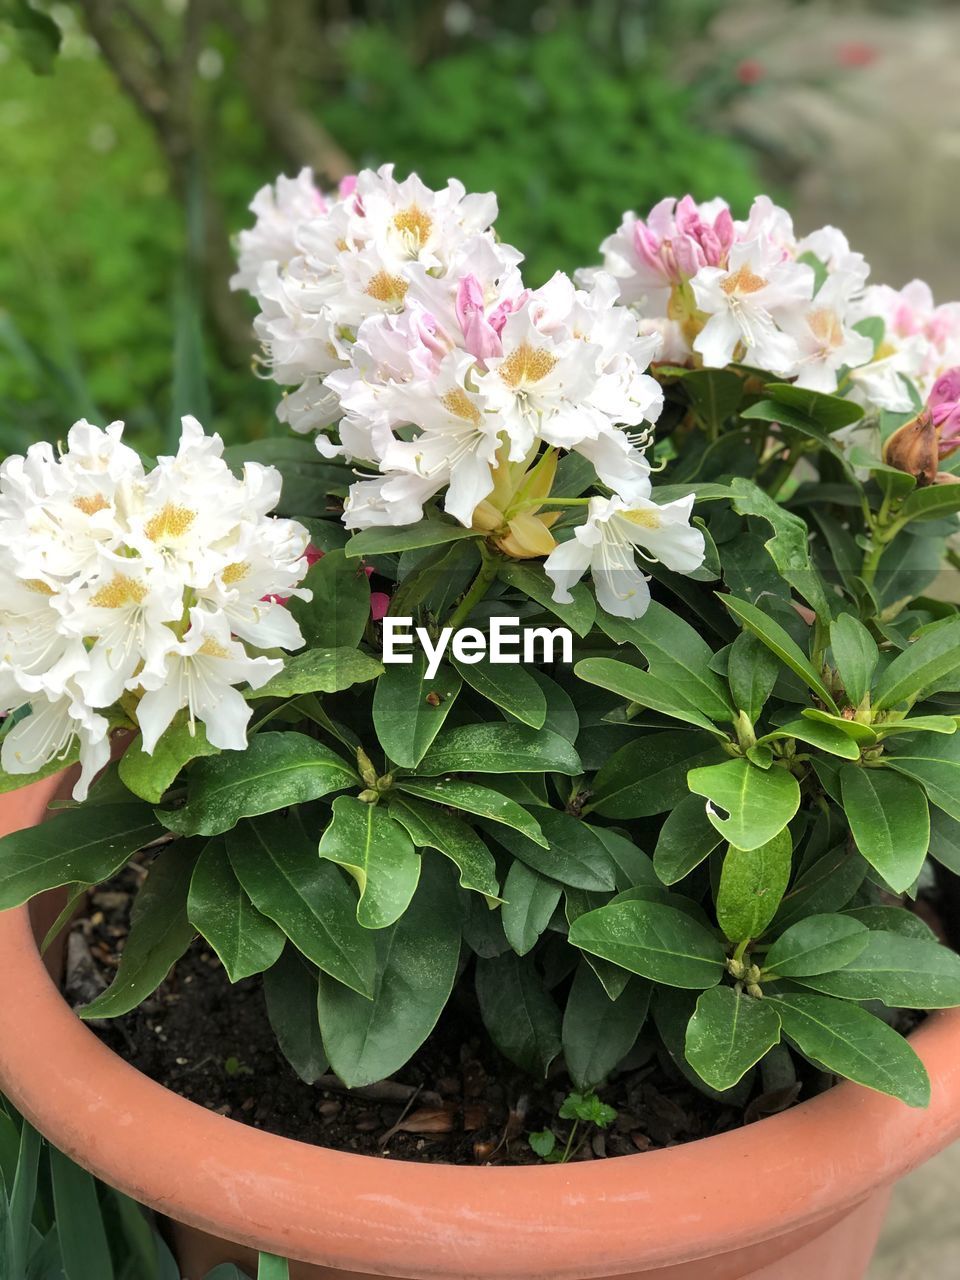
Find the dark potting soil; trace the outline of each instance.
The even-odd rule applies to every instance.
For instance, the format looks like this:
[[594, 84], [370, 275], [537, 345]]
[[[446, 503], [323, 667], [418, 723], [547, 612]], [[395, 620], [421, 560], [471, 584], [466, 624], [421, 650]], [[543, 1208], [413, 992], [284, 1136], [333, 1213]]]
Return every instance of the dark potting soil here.
[[[487, 1039], [477, 1035], [480, 1014], [467, 991], [448, 1007], [428, 1042], [394, 1078], [366, 1089], [348, 1090], [332, 1075], [308, 1086], [293, 1071], [275, 1044], [259, 976], [231, 985], [218, 958], [202, 939], [197, 939], [159, 989], [128, 1016], [89, 1024], [102, 1041], [137, 1069], [181, 1096], [239, 1122], [308, 1143], [380, 1157], [461, 1164], [540, 1164], [528, 1144], [528, 1133], [550, 1127], [564, 1141], [569, 1123], [557, 1119], [558, 1108], [572, 1087], [563, 1070], [557, 1071], [544, 1083], [534, 1083], [501, 1058]], [[641, 1039], [632, 1055], [599, 1095], [619, 1113], [609, 1129], [586, 1134], [576, 1159], [599, 1159], [675, 1145], [731, 1129], [783, 1109], [830, 1084], [830, 1079], [812, 1073], [799, 1084], [757, 1093], [744, 1110], [707, 1099]], [[127, 933], [131, 903], [145, 871], [134, 863], [90, 897], [88, 907], [74, 923], [67, 944], [65, 995], [73, 1006], [85, 1005], [112, 981]]]

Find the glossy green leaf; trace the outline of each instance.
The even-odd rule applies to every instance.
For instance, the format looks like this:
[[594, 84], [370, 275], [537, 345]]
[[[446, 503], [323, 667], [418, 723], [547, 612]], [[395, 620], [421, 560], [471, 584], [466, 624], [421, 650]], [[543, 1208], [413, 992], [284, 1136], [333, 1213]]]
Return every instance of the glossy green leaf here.
[[672, 986], [695, 989], [710, 987], [719, 982], [723, 971], [724, 953], [717, 939], [706, 929], [680, 910], [660, 902], [632, 900], [610, 904], [580, 916], [570, 927], [569, 940], [572, 945], [650, 980]]
[[134, 900], [130, 929], [113, 982], [109, 988], [79, 1011], [83, 1019], [118, 1017], [132, 1010], [157, 989], [190, 945], [196, 932], [187, 915], [187, 901], [190, 883], [200, 849], [199, 842], [179, 840], [164, 848], [156, 857], [145, 881]]
[[857, 957], [866, 947], [870, 934], [866, 926], [850, 916], [835, 914], [818, 914], [800, 920], [782, 933], [770, 948], [762, 963], [766, 974], [792, 978], [801, 978], [814, 974], [828, 973], [841, 968]]
[[937, 690], [945, 678], [957, 672], [960, 667], [960, 616], [948, 620], [923, 633], [902, 652], [895, 657], [878, 678], [872, 700], [875, 711], [896, 706]]
[[460, 677], [448, 666], [441, 666], [433, 680], [427, 680], [427, 658], [420, 648], [414, 650], [411, 664], [389, 665], [377, 682], [373, 702], [373, 719], [378, 739], [389, 760], [405, 768], [416, 768], [443, 725], [461, 689]]
[[661, 882], [654, 868], [652, 859], [630, 839], [619, 832], [610, 828], [599, 826], [590, 826], [589, 830], [601, 841], [615, 866], [616, 886], [620, 892], [641, 885], [659, 886]]
[[253, 905], [237, 878], [227, 853], [225, 840], [218, 836], [206, 844], [194, 869], [189, 891], [187, 909], [189, 920], [217, 953], [231, 981], [236, 982], [270, 968], [277, 960], [284, 947], [285, 937], [282, 931]]
[[582, 680], [613, 692], [641, 706], [646, 707], [725, 738], [724, 734], [705, 716], [669, 686], [646, 671], [613, 659], [597, 657], [580, 661], [574, 668], [575, 674]]
[[464, 822], [437, 805], [394, 794], [390, 799], [390, 813], [404, 828], [417, 848], [433, 848], [448, 858], [458, 867], [460, 886], [483, 895], [492, 908], [498, 903], [500, 893], [495, 859], [478, 835]]
[[956, 717], [932, 714], [932, 715], [913, 716], [900, 720], [886, 722], [882, 721], [873, 723], [872, 727], [879, 740], [911, 733], [932, 733], [949, 736], [957, 732], [958, 725]]
[[536, 970], [532, 957], [519, 957], [511, 951], [492, 959], [478, 959], [476, 970], [476, 990], [483, 1022], [496, 1047], [509, 1060], [534, 1077], [545, 1078], [550, 1065], [561, 1050], [561, 1013]]
[[780, 1015], [783, 1031], [807, 1057], [828, 1070], [916, 1107], [927, 1107], [930, 1097], [930, 1083], [924, 1066], [906, 1040], [885, 1023], [856, 1004], [820, 995], [785, 994], [766, 997]]
[[403, 1066], [432, 1032], [451, 992], [457, 974], [461, 940], [457, 895], [450, 868], [440, 860], [425, 860], [417, 891], [407, 911], [392, 927], [371, 934], [376, 944], [377, 967], [373, 1000], [366, 1000], [323, 974], [320, 981], [319, 1014], [324, 1046], [334, 1072], [351, 1088], [361, 1087], [388, 1077]]
[[774, 922], [775, 929], [783, 930], [807, 915], [839, 911], [850, 903], [865, 879], [869, 866], [859, 853], [850, 849], [845, 836], [843, 843], [836, 846], [803, 870], [784, 898]]
[[366, 555], [382, 555], [434, 546], [467, 538], [477, 538], [476, 532], [435, 516], [429, 516], [409, 526], [388, 526], [368, 528], [352, 535], [345, 548], [346, 557], [354, 558]]
[[177, 721], [159, 738], [151, 755], [144, 753], [140, 736], [132, 742], [119, 760], [118, 769], [120, 779], [133, 794], [153, 804], [159, 804], [185, 765], [194, 759], [218, 754], [219, 749], [209, 744], [203, 724], [198, 723], [192, 726], [184, 721]]
[[500, 910], [504, 932], [513, 950], [522, 957], [532, 950], [549, 923], [559, 902], [562, 890], [559, 883], [540, 874], [518, 859], [512, 863], [504, 884], [504, 904]]
[[876, 745], [878, 738], [878, 734], [873, 726], [863, 724], [855, 720], [849, 720], [839, 715], [834, 715], [815, 708], [804, 708], [801, 712], [801, 716], [814, 722], [827, 725], [846, 735], [862, 746], [868, 747]]
[[277, 924], [300, 951], [324, 972], [367, 998], [374, 990], [376, 959], [373, 933], [357, 924], [355, 896], [343, 874], [331, 863], [318, 857], [315, 842], [308, 837], [297, 817], [273, 815], [239, 825], [227, 838], [228, 854], [237, 877], [256, 907]]
[[594, 829], [581, 820], [563, 811], [542, 806], [534, 809], [541, 829], [548, 842], [546, 849], [509, 829], [497, 829], [490, 833], [504, 848], [538, 872], [563, 884], [589, 891], [610, 891], [616, 887], [616, 867], [604, 843]]
[[814, 746], [830, 754], [849, 760], [860, 760], [860, 750], [855, 741], [840, 729], [833, 725], [803, 717], [798, 718], [778, 726], [776, 730], [763, 736], [759, 741], [765, 743], [788, 738], [794, 738]]
[[369, 804], [350, 796], [340, 796], [333, 801], [333, 816], [320, 841], [318, 855], [344, 868], [356, 882], [360, 893], [357, 908], [357, 921], [366, 928], [381, 929], [393, 924], [406, 910], [416, 889], [420, 873], [421, 861], [406, 830], [380, 804]]
[[724, 933], [734, 943], [761, 936], [775, 915], [790, 879], [792, 867], [792, 842], [789, 831], [784, 829], [766, 843], [748, 850], [730, 846], [724, 858], [716, 900], [717, 919]]
[[671, 885], [682, 879], [705, 859], [722, 841], [722, 837], [709, 820], [702, 799], [695, 795], [685, 795], [667, 816], [659, 834], [653, 856], [653, 865], [660, 880], [666, 885]]
[[[800, 801], [799, 785], [793, 774], [780, 766], [765, 770], [758, 768], [743, 758], [728, 760], [721, 764], [691, 769], [687, 776], [689, 790], [704, 797], [710, 802], [707, 808], [709, 820], [724, 838], [741, 850], [751, 850], [770, 842], [787, 824], [797, 811]], [[718, 808], [729, 814], [725, 819], [716, 812]]]
[[109, 879], [138, 851], [164, 834], [148, 806], [137, 804], [116, 804], [69, 809], [52, 817], [41, 825], [8, 834], [0, 839], [0, 911], [16, 907], [45, 890], [69, 884], [97, 884]]
[[566, 604], [557, 603], [553, 598], [555, 587], [540, 566], [508, 560], [502, 564], [498, 576], [500, 580], [528, 597], [556, 616], [577, 635], [583, 638], [590, 633], [597, 610], [594, 596], [591, 590], [582, 582], [571, 587], [572, 601]]
[[608, 818], [635, 818], [651, 816], [671, 810], [687, 794], [687, 770], [707, 762], [726, 758], [711, 736], [677, 729], [662, 732], [643, 734], [614, 753], [597, 772], [588, 808]]
[[[864, 416], [863, 408], [850, 399], [799, 387], [793, 383], [768, 383], [764, 391], [775, 401], [778, 413], [782, 413], [785, 406], [795, 410], [816, 423], [829, 433], [857, 421]], [[780, 417], [768, 420], [780, 421]]]
[[630, 644], [644, 654], [651, 675], [674, 690], [684, 703], [696, 708], [711, 720], [721, 722], [731, 720], [732, 710], [725, 686], [709, 665], [713, 655], [712, 649], [693, 626], [654, 600], [640, 619], [617, 618], [599, 609], [596, 622], [608, 636], [619, 644]]
[[286, 947], [279, 959], [264, 975], [263, 987], [269, 1021], [283, 1055], [300, 1078], [308, 1085], [314, 1084], [327, 1070], [328, 1062], [323, 1046], [317, 1012], [318, 982], [316, 971], [311, 969], [294, 947]]
[[885, 760], [889, 767], [919, 783], [923, 788], [930, 802], [955, 820], [960, 822], [960, 736], [947, 737], [934, 734], [922, 734], [915, 737], [895, 738], [885, 744]]
[[562, 1023], [562, 1045], [565, 1063], [575, 1086], [583, 1091], [601, 1084], [630, 1051], [647, 1017], [651, 992], [650, 984], [634, 975], [629, 978], [621, 994], [614, 1000], [608, 999], [601, 982], [584, 959], [577, 968], [564, 1011]]
[[928, 941], [937, 941], [936, 935], [928, 924], [912, 910], [902, 906], [876, 904], [870, 906], [850, 908], [845, 911], [844, 915], [861, 923], [869, 929], [895, 933], [908, 937], [919, 938]]
[[370, 656], [355, 648], [314, 648], [285, 659], [284, 670], [258, 689], [248, 691], [245, 696], [251, 700], [273, 697], [286, 698], [313, 692], [333, 693], [374, 679], [385, 671], [382, 664]]
[[91, 1175], [51, 1145], [49, 1149], [50, 1173], [58, 1239], [65, 1277], [69, 1280], [114, 1280], [114, 1268], [95, 1181]]
[[831, 712], [839, 715], [839, 710], [824, 682], [801, 649], [782, 626], [756, 606], [749, 602], [730, 595], [720, 595], [721, 601], [737, 619], [813, 690]]
[[867, 769], [847, 764], [839, 771], [843, 805], [857, 847], [862, 855], [880, 874], [895, 893], [905, 892], [916, 880], [924, 861], [929, 843], [929, 811], [922, 787], [909, 778], [888, 769]]
[[691, 369], [682, 377], [682, 389], [689, 396], [692, 406], [703, 423], [713, 432], [718, 432], [739, 406], [743, 395], [744, 383], [742, 378], [731, 369]]
[[409, 795], [432, 801], [436, 804], [460, 810], [512, 828], [544, 847], [548, 845], [535, 818], [517, 802], [499, 792], [473, 783], [455, 779], [438, 779], [402, 778], [397, 781], [397, 789]]
[[342, 648], [355, 649], [362, 637], [370, 616], [370, 588], [367, 576], [355, 560], [348, 559], [343, 549], [330, 549], [310, 568], [301, 585], [313, 593], [309, 602], [293, 596], [287, 606], [299, 624], [306, 646], [311, 649]]
[[685, 1039], [685, 1055], [688, 1062], [707, 1084], [719, 1091], [733, 1087], [780, 1039], [780, 1018], [775, 1008], [764, 999], [757, 999], [738, 992], [729, 986], [717, 986], [702, 993], [698, 999], [695, 1011], [688, 1024]]
[[936, 520], [960, 511], [960, 492], [955, 484], [938, 484], [916, 489], [908, 494], [898, 513], [898, 520], [909, 521], [918, 521]]
[[546, 697], [535, 679], [519, 665], [499, 663], [495, 664], [486, 659], [478, 663], [466, 663], [453, 658], [453, 665], [465, 683], [490, 702], [506, 711], [524, 724], [536, 729], [543, 727], [546, 717]]
[[855, 707], [861, 703], [871, 687], [873, 676], [879, 660], [879, 651], [875, 640], [865, 626], [850, 614], [841, 614], [830, 625], [831, 645], [835, 661], [849, 701]]
[[739, 710], [745, 711], [752, 724], [756, 722], [777, 681], [780, 671], [780, 666], [775, 655], [751, 632], [744, 630], [739, 633], [729, 650], [727, 674], [734, 706]]
[[954, 872], [960, 875], [960, 821], [948, 814], [937, 806], [930, 809], [930, 836], [929, 855]]
[[811, 561], [809, 549], [809, 531], [803, 519], [789, 511], [751, 480], [736, 475], [729, 484], [733, 493], [731, 505], [738, 514], [759, 517], [767, 521], [774, 531], [773, 536], [763, 544], [783, 579], [808, 602], [821, 618], [828, 618], [831, 611], [822, 579]]
[[898, 933], [867, 930], [865, 944], [853, 959], [835, 971], [823, 971], [811, 976], [797, 977], [803, 984], [829, 995], [857, 1001], [875, 1000], [894, 1008], [934, 1009], [960, 1006], [960, 955], [936, 941], [904, 936]]
[[574, 776], [581, 772], [581, 763], [573, 747], [564, 739], [548, 730], [536, 730], [517, 724], [478, 723], [461, 726], [444, 732], [438, 736], [418, 766], [418, 772], [425, 776], [436, 776], [450, 772], [506, 774], [513, 772], [526, 773], [553, 772]]
[[242, 818], [256, 816], [319, 798], [330, 793], [358, 785], [359, 780], [355, 772], [330, 748], [303, 734], [292, 732], [266, 732], [255, 735], [243, 752], [225, 752], [212, 759], [198, 761], [189, 774], [187, 802], [183, 808], [162, 810], [158, 815], [170, 829], [184, 835], [217, 835], [229, 830]]

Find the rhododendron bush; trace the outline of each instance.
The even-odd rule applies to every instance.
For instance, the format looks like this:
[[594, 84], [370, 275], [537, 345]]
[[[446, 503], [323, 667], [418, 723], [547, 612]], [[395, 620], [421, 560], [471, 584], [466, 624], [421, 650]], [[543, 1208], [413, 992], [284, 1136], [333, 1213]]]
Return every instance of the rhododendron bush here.
[[[760, 196], [741, 222], [722, 200], [665, 199], [643, 218], [629, 212], [599, 248], [600, 264], [532, 286], [519, 251], [496, 236], [496, 197], [397, 179], [388, 165], [321, 192], [307, 170], [257, 194], [233, 285], [254, 295], [260, 372], [280, 384], [278, 417], [296, 433], [231, 451], [187, 417], [177, 455], [144, 464], [116, 425], [75, 424], [58, 450], [41, 443], [0, 467], [0, 543], [3, 547], [2, 784], [6, 790], [79, 759], [74, 805], [0, 843], [0, 907], [67, 884], [74, 898], [144, 849], [151, 865], [114, 984], [82, 1012], [93, 1019], [122, 1015], [153, 992], [199, 932], [235, 981], [261, 973], [280, 1048], [308, 1082], [329, 1067], [353, 1087], [399, 1072], [430, 1036], [454, 990], [504, 1057], [535, 1077], [564, 1069], [577, 1090], [601, 1089], [625, 1060], [654, 1062], [734, 1107], [764, 1093], [803, 1098], [839, 1075], [922, 1106], [930, 1089], [901, 1012], [960, 1005], [960, 962], [914, 907], [960, 865], [960, 616], [932, 585], [950, 556], [960, 497], [951, 469], [960, 440], [960, 304], [935, 303], [928, 286], [871, 284], [867, 262], [832, 226], [798, 236], [787, 212]], [[500, 661], [488, 643], [506, 618], [525, 636], [569, 630], [573, 661]], [[391, 662], [384, 617], [427, 639]]]

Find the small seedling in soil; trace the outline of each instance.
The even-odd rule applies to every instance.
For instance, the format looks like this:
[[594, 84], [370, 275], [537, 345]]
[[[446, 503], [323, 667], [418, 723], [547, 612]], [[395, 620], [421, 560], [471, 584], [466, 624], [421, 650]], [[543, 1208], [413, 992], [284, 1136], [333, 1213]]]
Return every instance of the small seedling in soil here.
[[558, 1118], [573, 1121], [562, 1148], [552, 1128], [529, 1134], [529, 1144], [532, 1150], [547, 1163], [566, 1163], [575, 1158], [589, 1135], [589, 1128], [578, 1137], [581, 1124], [605, 1130], [616, 1119], [617, 1110], [601, 1101], [595, 1092], [583, 1093], [571, 1092], [561, 1105], [558, 1112]]

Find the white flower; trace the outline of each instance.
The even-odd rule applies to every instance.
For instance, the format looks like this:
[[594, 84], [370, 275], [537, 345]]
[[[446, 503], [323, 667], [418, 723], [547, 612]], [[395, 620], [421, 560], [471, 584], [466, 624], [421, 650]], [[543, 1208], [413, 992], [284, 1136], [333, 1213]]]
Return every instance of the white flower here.
[[782, 327], [796, 340], [798, 351], [796, 385], [813, 390], [830, 394], [837, 390], [839, 369], [862, 366], [873, 358], [874, 340], [852, 328], [848, 320], [851, 301], [860, 284], [859, 278], [840, 269], [829, 276], [805, 310], [791, 313], [781, 318]]
[[575, 529], [573, 537], [556, 548], [545, 561], [544, 570], [554, 583], [554, 601], [570, 603], [570, 589], [589, 568], [594, 581], [598, 603], [610, 614], [638, 619], [646, 610], [651, 599], [646, 579], [637, 566], [635, 554], [680, 573], [691, 573], [702, 564], [704, 556], [704, 534], [689, 523], [694, 500], [693, 494], [661, 506], [648, 499], [590, 498], [587, 523]]
[[30, 702], [30, 711], [5, 734], [0, 749], [0, 767], [9, 774], [32, 774], [53, 760], [67, 758], [75, 739], [79, 740], [80, 777], [74, 788], [73, 795], [78, 802], [86, 799], [91, 781], [109, 761], [110, 749], [108, 734], [109, 721], [89, 709], [80, 698], [68, 693], [56, 698], [34, 695]]
[[198, 719], [204, 723], [210, 743], [223, 749], [242, 750], [246, 744], [246, 728], [253, 708], [234, 686], [245, 682], [258, 689], [283, 668], [282, 661], [265, 657], [250, 658], [241, 644], [231, 639], [229, 625], [224, 617], [196, 608], [190, 611], [190, 626], [186, 636], [166, 654], [163, 671], [146, 679], [147, 690], [139, 702], [137, 713], [145, 753], [152, 754], [159, 738], [181, 708], [187, 707], [191, 725]]
[[256, 291], [260, 269], [268, 262], [283, 267], [296, 252], [295, 240], [296, 232], [303, 223], [324, 212], [327, 206], [326, 198], [315, 186], [312, 170], [304, 168], [293, 180], [281, 175], [273, 186], [267, 185], [260, 189], [249, 206], [256, 217], [255, 226], [250, 230], [241, 231], [238, 237], [238, 272], [229, 280], [232, 290]]
[[728, 268], [707, 266], [701, 269], [691, 282], [698, 308], [710, 317], [692, 344], [708, 367], [724, 367], [742, 350], [741, 362], [787, 377], [794, 371], [799, 352], [796, 341], [779, 327], [778, 321], [804, 307], [813, 296], [814, 274], [812, 268], [785, 257], [777, 245], [758, 236], [755, 240], [736, 242], [730, 251]]

